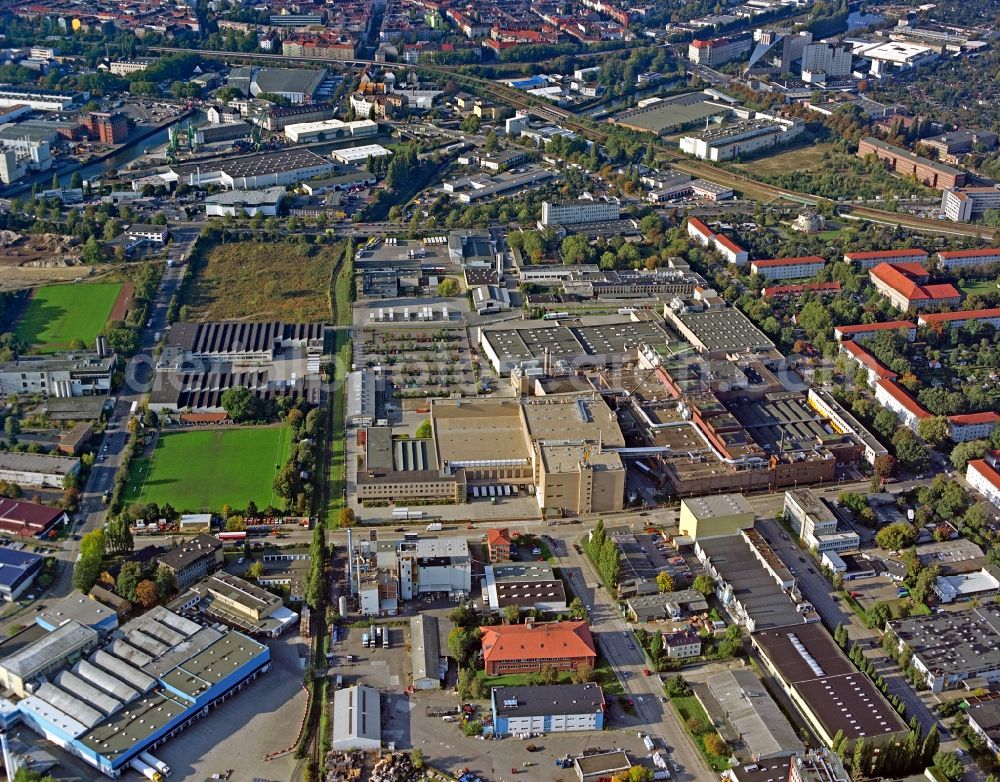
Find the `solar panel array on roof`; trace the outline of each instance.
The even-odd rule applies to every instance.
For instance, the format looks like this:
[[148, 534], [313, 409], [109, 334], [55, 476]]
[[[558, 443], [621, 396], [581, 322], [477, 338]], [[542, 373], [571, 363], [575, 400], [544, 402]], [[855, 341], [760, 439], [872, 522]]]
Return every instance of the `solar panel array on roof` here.
[[70, 671], [64, 669], [54, 679], [55, 684], [65, 691], [97, 708], [107, 716], [122, 708], [122, 703], [93, 685], [88, 683]]
[[110, 674], [86, 660], [80, 660], [71, 670], [85, 681], [98, 687], [124, 703], [130, 702], [140, 694], [134, 689]]
[[98, 650], [91, 658], [91, 662], [110, 673], [126, 682], [143, 693], [149, 692], [156, 684], [155, 680], [127, 663], [103, 650]]

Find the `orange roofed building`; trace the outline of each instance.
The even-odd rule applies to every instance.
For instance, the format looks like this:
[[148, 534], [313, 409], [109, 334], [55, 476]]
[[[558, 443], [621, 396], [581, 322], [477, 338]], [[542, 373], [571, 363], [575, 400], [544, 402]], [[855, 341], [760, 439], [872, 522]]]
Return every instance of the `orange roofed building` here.
[[487, 533], [487, 538], [488, 554], [490, 562], [497, 562], [511, 560], [511, 546], [512, 540], [508, 528], [501, 528], [499, 529], [489, 529]]
[[509, 673], [526, 673], [539, 672], [544, 666], [550, 666], [558, 671], [574, 671], [582, 664], [596, 665], [597, 652], [588, 624], [584, 621], [572, 621], [541, 623], [534, 623], [529, 620], [525, 624], [481, 627], [484, 664], [487, 675], [501, 675]]
[[926, 284], [930, 274], [919, 263], [906, 263], [881, 263], [869, 271], [871, 282], [881, 294], [889, 299], [893, 306], [902, 311], [940, 306], [955, 306], [961, 302], [961, 294], [952, 284]]

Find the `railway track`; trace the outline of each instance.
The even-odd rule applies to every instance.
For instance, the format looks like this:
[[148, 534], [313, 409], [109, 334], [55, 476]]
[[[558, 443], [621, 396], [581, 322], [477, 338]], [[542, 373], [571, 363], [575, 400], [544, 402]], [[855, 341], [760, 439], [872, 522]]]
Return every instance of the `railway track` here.
[[[489, 95], [494, 99], [515, 109], [525, 111], [541, 119], [558, 124], [600, 144], [606, 143], [608, 135], [593, 123], [567, 110], [498, 82], [470, 75], [453, 67], [424, 63], [405, 66], [411, 70], [420, 71], [444, 77]], [[653, 143], [659, 157], [668, 162], [675, 170], [741, 191], [751, 189], [757, 193], [814, 207], [825, 199], [806, 193], [791, 191], [690, 158], [656, 139]], [[996, 231], [988, 227], [956, 223], [943, 224], [936, 220], [860, 206], [837, 204], [838, 208], [858, 218], [930, 233], [988, 239], [992, 239]], [[246, 62], [261, 61], [330, 65], [332, 61], [313, 58], [261, 53], [239, 53], [216, 50], [197, 50], [206, 56], [227, 61]], [[335, 61], [348, 66], [387, 65], [366, 58]], [[190, 53], [191, 50], [172, 47], [147, 47], [147, 51], [165, 53]]]

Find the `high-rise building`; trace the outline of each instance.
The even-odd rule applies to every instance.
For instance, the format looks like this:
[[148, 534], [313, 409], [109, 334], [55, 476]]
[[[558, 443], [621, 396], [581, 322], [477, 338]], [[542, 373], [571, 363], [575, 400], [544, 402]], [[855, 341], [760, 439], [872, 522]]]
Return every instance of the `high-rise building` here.
[[850, 75], [852, 68], [852, 52], [849, 46], [842, 47], [826, 43], [809, 43], [802, 49], [802, 79], [807, 82], [821, 82], [833, 78], [838, 78]]

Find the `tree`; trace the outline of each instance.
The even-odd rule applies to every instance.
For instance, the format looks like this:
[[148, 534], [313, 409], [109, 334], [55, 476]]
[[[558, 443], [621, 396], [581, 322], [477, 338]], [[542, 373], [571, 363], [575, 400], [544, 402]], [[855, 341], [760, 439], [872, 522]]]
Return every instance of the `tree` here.
[[958, 782], [964, 775], [965, 770], [963, 762], [958, 756], [951, 752], [943, 752], [939, 751], [933, 757], [933, 765], [951, 782]]
[[123, 513], [108, 520], [105, 526], [105, 538], [107, 550], [114, 555], [126, 555], [132, 552], [134, 546], [134, 542], [130, 527], [131, 520]]
[[652, 782], [653, 778], [653, 771], [645, 766], [638, 765], [634, 765], [626, 771], [621, 772], [610, 778], [612, 782]]
[[665, 682], [665, 690], [668, 696], [672, 698], [679, 697], [685, 697], [691, 693], [686, 682], [681, 674], [677, 674]]
[[656, 581], [658, 588], [661, 593], [673, 592], [675, 588], [675, 582], [671, 575], [665, 571], [661, 571], [657, 576]]
[[663, 653], [663, 640], [662, 633], [658, 631], [654, 631], [650, 641], [650, 655], [653, 660], [658, 663]]
[[873, 466], [875, 475], [881, 479], [892, 478], [896, 473], [898, 463], [894, 456], [887, 454], [875, 458]]
[[926, 604], [933, 593], [933, 588], [940, 573], [940, 565], [933, 566], [924, 568], [918, 573], [911, 588], [910, 586], [910, 593], [913, 600], [918, 603]]
[[248, 388], [240, 386], [233, 386], [222, 393], [221, 402], [225, 411], [234, 422], [239, 423], [250, 419], [253, 415], [255, 405], [252, 393]]
[[102, 562], [105, 552], [105, 539], [104, 530], [99, 528], [84, 535], [81, 541], [80, 554], [74, 566], [72, 581], [74, 588], [86, 593], [90, 590], [100, 575]]
[[892, 444], [896, 452], [896, 456], [902, 466], [912, 471], [924, 470], [929, 464], [930, 460], [926, 448], [911, 430], [905, 427], [899, 427], [892, 439]]
[[584, 620], [588, 618], [588, 613], [586, 607], [583, 602], [579, 597], [574, 597], [570, 603], [568, 608], [572, 617], [578, 620]]
[[718, 756], [725, 756], [728, 751], [728, 747], [726, 743], [718, 733], [714, 732], [704, 737], [704, 744], [707, 751], [712, 754]]
[[411, 752], [411, 761], [414, 769], [418, 771], [423, 770], [425, 763], [422, 751], [420, 748], [414, 748]]
[[947, 417], [940, 415], [932, 417], [921, 419], [918, 424], [918, 434], [924, 441], [935, 447], [937, 447], [948, 441], [950, 437], [950, 424]]
[[581, 264], [589, 262], [592, 253], [592, 249], [586, 236], [581, 234], [573, 234], [565, 238], [562, 242], [560, 250], [565, 264]]
[[872, 427], [875, 431], [884, 441], [891, 440], [898, 426], [898, 420], [894, 413], [886, 409], [880, 409], [875, 415], [872, 421]]
[[517, 624], [520, 619], [520, 608], [515, 602], [504, 607], [503, 612], [504, 618], [508, 624]]
[[547, 664], [542, 666], [539, 672], [539, 680], [541, 684], [546, 686], [556, 684], [558, 680], [558, 673], [554, 666]]
[[237, 515], [232, 515], [226, 520], [225, 527], [225, 531], [230, 532], [243, 532], [246, 528], [246, 523], [244, 517]]
[[162, 565], [157, 568], [154, 578], [157, 588], [159, 592], [160, 600], [165, 600], [176, 591], [177, 587], [176, 579], [172, 571]]
[[254, 560], [247, 570], [247, 576], [256, 581], [260, 579], [264, 574], [264, 566], [262, 560]]
[[913, 545], [916, 541], [918, 534], [912, 525], [906, 522], [900, 521], [887, 526], [877, 532], [875, 538], [876, 544], [885, 551], [898, 551]]
[[137, 597], [136, 591], [139, 583], [142, 579], [141, 565], [137, 562], [131, 561], [126, 561], [121, 567], [116, 582], [116, 590], [118, 594], [132, 602], [137, 602]]
[[480, 131], [481, 122], [480, 117], [474, 114], [470, 114], [464, 118], [460, 126], [463, 133], [476, 134]]
[[713, 578], [706, 574], [700, 574], [693, 580], [692, 588], [706, 597], [708, 597], [715, 593], [715, 583]]
[[876, 629], [884, 628], [886, 624], [891, 617], [891, 609], [885, 602], [878, 601], [869, 608], [865, 613], [865, 623], [869, 628]]
[[432, 437], [433, 433], [431, 422], [428, 418], [422, 422], [417, 429], [414, 436], [418, 439], [428, 439]]
[[452, 656], [461, 668], [467, 667], [479, 643], [481, 633], [478, 628], [471, 628], [455, 627], [450, 632], [448, 638], [448, 645]]
[[572, 682], [578, 684], [583, 684], [595, 681], [596, 674], [593, 666], [588, 663], [580, 663], [572, 674]]
[[135, 588], [135, 593], [136, 601], [144, 608], [148, 609], [156, 605], [159, 598], [159, 591], [155, 582], [148, 579], [143, 579]]
[[95, 264], [100, 263], [103, 259], [103, 253], [101, 248], [94, 236], [90, 236], [85, 243], [81, 251], [81, 261], [87, 264]]
[[30, 770], [22, 767], [17, 769], [13, 778], [13, 782], [56, 782], [54, 777], [35, 770]]
[[686, 727], [691, 734], [696, 736], [706, 731], [709, 727], [704, 718], [697, 714], [696, 714], [689, 717], [685, 722]]
[[340, 528], [348, 528], [354, 525], [356, 518], [355, 512], [350, 508], [342, 508], [339, 514], [338, 521]]
[[455, 296], [459, 294], [461, 290], [460, 285], [456, 279], [451, 277], [446, 277], [437, 284], [437, 293], [439, 297], [447, 298]]
[[841, 648], [846, 649], [849, 640], [848, 631], [843, 625], [838, 623], [834, 634], [834, 638], [836, 642]]
[[937, 722], [935, 721], [924, 738], [921, 748], [921, 759], [924, 766], [929, 766], [933, 764], [934, 759], [940, 748], [940, 734]]
[[974, 460], [982, 458], [990, 448], [989, 442], [985, 440], [974, 440], [957, 444], [951, 454], [951, 462], [955, 469], [964, 473], [967, 467], [968, 462]]

